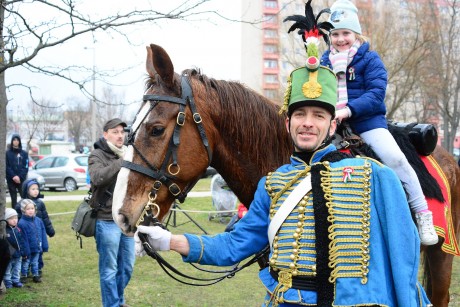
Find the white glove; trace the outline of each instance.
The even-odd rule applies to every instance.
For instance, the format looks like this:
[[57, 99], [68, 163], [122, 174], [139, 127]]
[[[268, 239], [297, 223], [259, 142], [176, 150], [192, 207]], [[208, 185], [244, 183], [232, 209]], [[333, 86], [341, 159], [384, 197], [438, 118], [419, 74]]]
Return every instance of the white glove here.
[[135, 250], [136, 256], [142, 257], [146, 254], [143, 247], [142, 243], [138, 235], [139, 232], [147, 234], [148, 242], [155, 251], [166, 251], [170, 250], [171, 233], [168, 231], [158, 226], [138, 226], [137, 230], [134, 236], [135, 244]]

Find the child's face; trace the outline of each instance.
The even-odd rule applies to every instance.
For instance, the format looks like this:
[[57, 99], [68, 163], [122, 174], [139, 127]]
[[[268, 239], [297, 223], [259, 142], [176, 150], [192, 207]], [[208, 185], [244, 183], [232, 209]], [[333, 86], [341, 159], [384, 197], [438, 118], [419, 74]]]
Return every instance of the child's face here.
[[344, 51], [349, 50], [356, 40], [356, 36], [355, 32], [352, 31], [347, 29], [340, 29], [336, 30], [333, 30], [330, 36], [331, 36], [331, 42], [334, 48], [340, 52]]
[[31, 217], [34, 217], [35, 215], [35, 205], [30, 204], [26, 206], [24, 213], [24, 215]]
[[39, 188], [37, 184], [32, 184], [29, 188], [28, 193], [30, 197], [35, 198], [39, 195]]
[[13, 216], [7, 219], [7, 222], [9, 226], [14, 227], [17, 225], [18, 221], [18, 217], [16, 215], [14, 216]]

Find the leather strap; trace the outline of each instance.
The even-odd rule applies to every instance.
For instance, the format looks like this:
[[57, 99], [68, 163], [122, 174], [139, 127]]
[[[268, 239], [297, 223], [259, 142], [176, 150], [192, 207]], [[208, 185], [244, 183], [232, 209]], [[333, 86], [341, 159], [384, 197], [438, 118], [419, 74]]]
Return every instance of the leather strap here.
[[310, 172], [295, 188], [289, 195], [280, 207], [271, 221], [268, 230], [268, 235], [270, 246], [270, 250], [273, 251], [273, 241], [276, 234], [279, 229], [284, 221], [301, 199], [305, 195], [311, 190], [311, 177]]

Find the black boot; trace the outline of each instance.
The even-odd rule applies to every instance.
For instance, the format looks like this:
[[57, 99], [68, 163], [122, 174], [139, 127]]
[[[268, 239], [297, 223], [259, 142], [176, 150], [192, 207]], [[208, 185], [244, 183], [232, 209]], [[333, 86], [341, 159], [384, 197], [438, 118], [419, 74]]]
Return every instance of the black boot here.
[[41, 282], [41, 277], [39, 276], [33, 276], [33, 282], [37, 283], [41, 283], [42, 281]]

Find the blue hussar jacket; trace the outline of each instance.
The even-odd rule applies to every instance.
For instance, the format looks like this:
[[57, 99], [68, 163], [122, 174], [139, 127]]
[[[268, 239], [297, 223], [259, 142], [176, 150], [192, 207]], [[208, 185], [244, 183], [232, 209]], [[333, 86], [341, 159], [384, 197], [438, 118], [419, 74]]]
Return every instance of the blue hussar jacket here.
[[44, 225], [42, 220], [38, 217], [30, 217], [23, 214], [19, 221], [18, 225], [22, 232], [23, 236], [25, 239], [25, 244], [26, 254], [29, 255], [33, 253], [39, 253], [48, 251], [48, 242], [46, 233]]
[[[333, 162], [319, 162], [324, 155], [336, 153], [335, 147], [330, 145], [312, 155], [310, 166], [295, 157], [291, 157], [291, 163], [280, 167], [277, 171], [261, 179], [248, 212], [235, 226], [233, 231], [210, 236], [185, 235], [190, 245], [190, 253], [182, 259], [187, 262], [225, 266], [232, 265], [260, 251], [269, 244], [267, 232], [271, 220], [289, 193], [308, 173], [312, 173], [312, 188], [295, 207], [278, 230], [270, 255], [270, 266], [260, 271], [259, 276], [268, 293], [264, 305], [295, 306], [309, 306], [317, 304], [323, 306], [379, 306], [406, 307], [427, 306], [429, 302], [423, 289], [417, 281], [420, 242], [417, 230], [413, 222], [404, 191], [399, 180], [391, 169], [369, 159], [347, 158]], [[269, 270], [291, 272], [296, 269], [296, 275], [316, 277], [317, 290], [300, 290], [287, 286], [272, 277]], [[298, 257], [291, 257], [294, 233], [298, 227], [301, 234], [298, 238]], [[322, 228], [326, 231], [320, 235], [329, 237], [330, 242], [320, 242], [315, 227]], [[322, 215], [312, 209], [314, 201], [318, 203], [315, 208], [327, 208]], [[322, 191], [324, 199], [316, 198], [316, 191]], [[294, 182], [289, 188], [283, 189], [287, 182]]]
[[18, 227], [12, 227], [8, 225], [7, 225], [6, 229], [7, 235], [7, 239], [9, 243], [16, 250], [13, 255], [11, 255], [12, 258], [16, 258], [23, 257], [27, 256], [26, 247], [26, 243], [22, 232], [20, 228]]
[[[352, 115], [347, 121], [355, 132], [359, 134], [377, 128], [387, 128], [386, 113], [386, 107], [384, 102], [387, 84], [387, 72], [385, 67], [377, 52], [369, 50], [369, 42], [361, 45], [350, 64], [347, 66], [346, 76], [348, 100], [347, 106], [351, 109]], [[330, 49], [323, 54], [321, 61], [321, 65], [332, 68], [329, 57]]]

